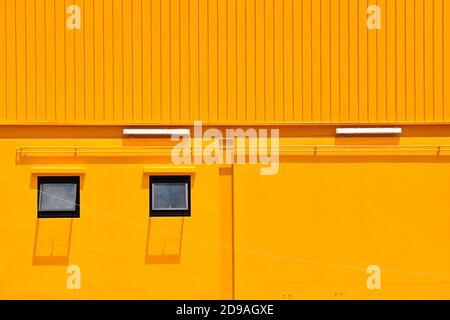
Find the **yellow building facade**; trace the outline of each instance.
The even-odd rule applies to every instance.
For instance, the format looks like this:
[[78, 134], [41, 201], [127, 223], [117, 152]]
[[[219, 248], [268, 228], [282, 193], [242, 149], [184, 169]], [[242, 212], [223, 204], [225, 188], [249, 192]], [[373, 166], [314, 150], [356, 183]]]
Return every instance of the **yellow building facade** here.
[[[450, 39], [450, 3], [442, 0], [69, 0], [0, 0], [0, 299], [364, 299], [450, 298], [450, 203], [447, 198], [450, 175]], [[227, 129], [279, 130], [279, 168], [275, 175], [262, 175], [260, 163], [209, 164], [205, 163], [175, 164], [171, 153], [176, 142], [163, 135], [138, 137], [124, 135], [124, 129], [187, 129], [194, 133], [194, 121], [201, 121], [204, 130], [216, 128], [225, 135]], [[54, 218], [41, 216], [41, 178], [77, 178], [79, 217]], [[175, 177], [188, 178], [189, 216], [152, 216], [152, 177]], [[401, 128], [401, 135], [338, 135], [337, 128]], [[380, 268], [379, 286], [371, 287], [371, 265]]]

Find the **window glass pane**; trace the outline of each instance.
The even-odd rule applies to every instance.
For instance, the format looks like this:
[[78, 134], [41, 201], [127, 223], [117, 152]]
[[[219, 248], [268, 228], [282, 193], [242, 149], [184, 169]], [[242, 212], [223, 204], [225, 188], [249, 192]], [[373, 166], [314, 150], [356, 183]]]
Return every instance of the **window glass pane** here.
[[77, 186], [76, 184], [66, 183], [56, 184], [58, 183], [45, 183], [41, 185], [39, 201], [39, 210], [44, 211], [75, 211], [76, 207], [76, 198]]
[[159, 210], [163, 209], [168, 210], [172, 210], [181, 209], [186, 210], [188, 209], [187, 192], [187, 183], [164, 183], [153, 183], [152, 187], [153, 189], [152, 209]]

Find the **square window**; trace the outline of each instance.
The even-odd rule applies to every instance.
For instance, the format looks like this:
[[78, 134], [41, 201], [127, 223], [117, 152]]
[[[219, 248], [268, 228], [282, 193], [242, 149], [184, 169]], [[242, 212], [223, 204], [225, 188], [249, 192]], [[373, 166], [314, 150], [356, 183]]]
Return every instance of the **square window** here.
[[38, 218], [55, 218], [80, 217], [80, 211], [79, 207], [80, 203], [79, 189], [80, 181], [80, 177], [38, 177]]
[[190, 216], [190, 176], [150, 176], [150, 216]]

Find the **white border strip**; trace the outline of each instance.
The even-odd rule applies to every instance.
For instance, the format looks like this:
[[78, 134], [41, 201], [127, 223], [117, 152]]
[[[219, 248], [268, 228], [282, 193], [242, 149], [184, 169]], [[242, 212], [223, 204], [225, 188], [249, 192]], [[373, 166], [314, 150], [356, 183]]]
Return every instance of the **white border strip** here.
[[401, 134], [402, 132], [402, 128], [393, 128], [379, 127], [377, 128], [373, 127], [368, 127], [364, 128], [336, 128], [336, 134], [339, 135], [394, 135]]
[[173, 135], [184, 136], [190, 135], [190, 130], [188, 129], [180, 129], [182, 128], [174, 129], [165, 129], [151, 128], [153, 129], [146, 128], [148, 129], [142, 128], [126, 128], [124, 129], [123, 130], [123, 135], [126, 136], [169, 136]]

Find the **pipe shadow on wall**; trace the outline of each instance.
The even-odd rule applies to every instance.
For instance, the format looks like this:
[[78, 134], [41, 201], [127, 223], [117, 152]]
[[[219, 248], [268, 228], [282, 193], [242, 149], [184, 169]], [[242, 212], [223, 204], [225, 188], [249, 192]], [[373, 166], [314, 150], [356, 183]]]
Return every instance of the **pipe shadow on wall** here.
[[71, 244], [72, 229], [73, 219], [37, 219], [34, 243], [33, 257], [32, 264], [35, 265], [67, 265], [69, 261], [70, 248]]
[[148, 217], [148, 226], [145, 259], [145, 264], [176, 264], [180, 263], [184, 222], [184, 217]]

